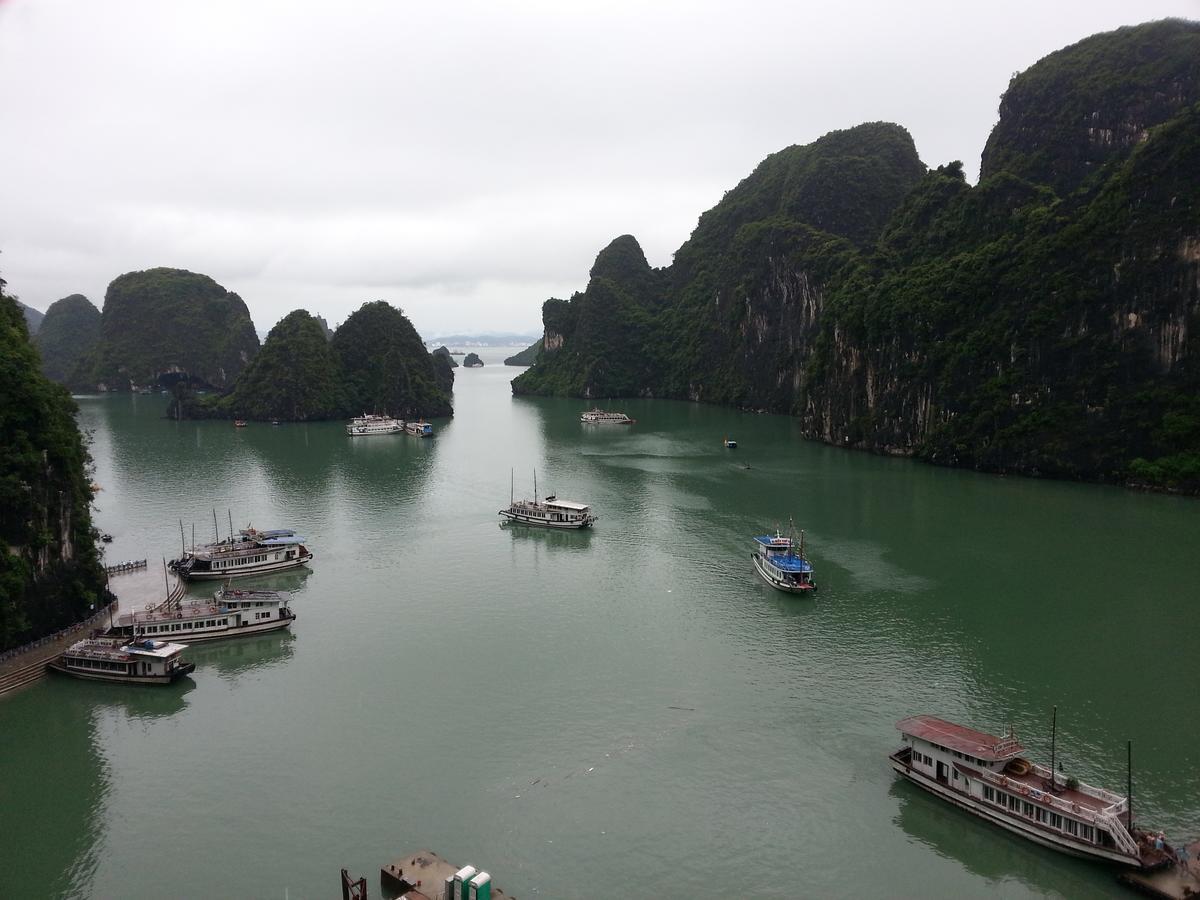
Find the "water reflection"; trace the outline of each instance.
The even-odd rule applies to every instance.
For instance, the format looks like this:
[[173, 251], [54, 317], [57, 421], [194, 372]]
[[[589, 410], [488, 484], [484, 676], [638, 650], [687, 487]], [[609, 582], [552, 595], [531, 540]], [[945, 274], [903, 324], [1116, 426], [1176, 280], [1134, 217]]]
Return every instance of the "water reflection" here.
[[897, 812], [892, 821], [912, 839], [929, 848], [941, 857], [955, 861], [968, 871], [994, 882], [1017, 881], [1035, 890], [1051, 883], [1065, 896], [1094, 896], [1115, 891], [1111, 868], [1074, 858], [1037, 845], [961, 810], [915, 786], [897, 778], [889, 790], [889, 796], [896, 804]]
[[537, 552], [544, 548], [551, 552], [586, 552], [590, 550], [593, 538], [593, 532], [591, 528], [577, 529], [557, 529], [500, 522], [497, 527], [510, 534], [514, 543], [514, 549], [521, 544], [531, 547]]
[[238, 676], [252, 670], [273, 668], [286, 663], [293, 656], [296, 637], [288, 628], [278, 632], [254, 637], [238, 637], [189, 646], [188, 656], [197, 666], [194, 677], [202, 679], [214, 675], [223, 678]]

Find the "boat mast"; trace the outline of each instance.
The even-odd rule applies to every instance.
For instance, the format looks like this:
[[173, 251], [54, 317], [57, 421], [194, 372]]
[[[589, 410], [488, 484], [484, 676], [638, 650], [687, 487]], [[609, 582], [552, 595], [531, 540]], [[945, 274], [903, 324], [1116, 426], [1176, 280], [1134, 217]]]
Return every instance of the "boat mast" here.
[[181, 533], [181, 555], [186, 555], [186, 548], [185, 543], [184, 530], [182, 525], [182, 521], [180, 518], [179, 522]]
[[1055, 751], [1056, 725], [1057, 705], [1053, 707], [1052, 717], [1051, 764], [1050, 771], [1051, 779], [1050, 784], [1052, 790], [1055, 786]]
[[214, 532], [214, 542], [220, 543], [219, 532], [217, 524], [217, 520], [215, 512], [215, 508], [213, 508]]
[[510, 469], [510, 508], [512, 507], [515, 501], [515, 468]]
[[227, 507], [227, 513], [229, 518], [230, 532], [230, 542], [231, 546], [234, 542], [233, 529], [232, 521], [231, 512]]
[[535, 497], [534, 502], [536, 506], [538, 499], [538, 493], [536, 475], [536, 468], [533, 473], [535, 493]]
[[1132, 802], [1133, 798], [1132, 791], [1132, 742], [1130, 739], [1127, 743], [1127, 829], [1131, 835], [1133, 831], [1132, 818]]

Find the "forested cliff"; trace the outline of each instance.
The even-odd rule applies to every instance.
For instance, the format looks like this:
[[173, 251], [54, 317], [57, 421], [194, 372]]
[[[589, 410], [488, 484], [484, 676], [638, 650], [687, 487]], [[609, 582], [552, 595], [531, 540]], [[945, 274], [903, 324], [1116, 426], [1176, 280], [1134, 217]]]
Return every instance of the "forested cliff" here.
[[26, 321], [16, 302], [4, 294], [4, 282], [0, 279], [0, 651], [83, 619], [94, 604], [106, 602], [106, 592], [90, 518], [91, 491], [87, 473], [88, 457], [74, 417], [74, 405], [66, 390], [41, 375], [39, 356], [30, 341]]
[[543, 305], [544, 345], [540, 362], [514, 380], [514, 393], [560, 393], [588, 397], [630, 395], [687, 398], [797, 415], [809, 436], [838, 444], [990, 470], [1200, 488], [1200, 164], [1200, 24], [1168, 20], [1097, 35], [1049, 56], [1012, 79], [984, 153], [979, 185], [967, 185], [958, 162], [927, 171], [903, 128], [878, 122], [850, 129], [772, 155], [703, 217], [668, 269], [651, 269], [632, 236], [620, 237], [599, 255], [584, 293]]

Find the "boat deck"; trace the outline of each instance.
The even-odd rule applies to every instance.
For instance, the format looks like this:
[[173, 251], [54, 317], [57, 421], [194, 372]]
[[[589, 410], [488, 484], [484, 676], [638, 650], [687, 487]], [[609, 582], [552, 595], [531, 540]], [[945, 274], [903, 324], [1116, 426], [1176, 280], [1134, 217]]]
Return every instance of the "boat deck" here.
[[[1048, 790], [1047, 779], [1032, 770], [1023, 776], [1004, 772], [1005, 783], [998, 783], [997, 788], [1019, 794], [1034, 803], [1051, 806], [1050, 797], [1076, 808], [1098, 813], [1113, 807], [1111, 802], [1059, 784], [1053, 793]], [[982, 777], [978, 769], [954, 762], [959, 769], [977, 779]]]

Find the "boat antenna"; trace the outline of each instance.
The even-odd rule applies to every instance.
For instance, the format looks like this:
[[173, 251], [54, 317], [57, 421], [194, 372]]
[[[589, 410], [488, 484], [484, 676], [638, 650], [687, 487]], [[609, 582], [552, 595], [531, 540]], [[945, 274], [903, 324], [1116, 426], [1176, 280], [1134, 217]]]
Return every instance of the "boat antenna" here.
[[219, 534], [217, 523], [217, 518], [215, 512], [215, 508], [213, 508], [214, 534], [214, 541], [219, 543], [220, 539]]
[[1050, 785], [1052, 790], [1055, 786], [1055, 752], [1057, 706], [1054, 705], [1052, 715], [1051, 755], [1051, 761], [1050, 772], [1051, 780]]
[[1133, 830], [1132, 817], [1132, 804], [1133, 800], [1132, 781], [1132, 741], [1128, 739], [1127, 744], [1127, 830], [1132, 834]]

